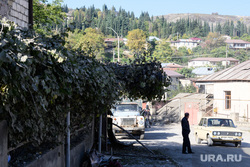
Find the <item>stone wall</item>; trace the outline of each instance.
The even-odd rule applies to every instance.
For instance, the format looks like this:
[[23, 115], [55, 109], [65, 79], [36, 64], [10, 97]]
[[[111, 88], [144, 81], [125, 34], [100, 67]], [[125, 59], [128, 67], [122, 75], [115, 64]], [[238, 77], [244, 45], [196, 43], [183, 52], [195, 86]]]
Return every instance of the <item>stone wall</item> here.
[[29, 19], [29, 0], [1, 0], [0, 3], [0, 17], [6, 17], [7, 19], [12, 21], [19, 25], [21, 27], [28, 27]]
[[8, 141], [7, 135], [8, 137], [7, 130], [7, 122], [5, 121], [1, 121], [0, 124], [0, 137], [1, 135], [0, 140], [0, 166], [3, 167], [7, 167], [8, 165], [8, 159], [7, 155], [8, 149], [7, 145]]
[[45, 154], [40, 158], [34, 161], [25, 167], [65, 167], [64, 145], [60, 145], [62, 146], [59, 146], [53, 150], [52, 150]]

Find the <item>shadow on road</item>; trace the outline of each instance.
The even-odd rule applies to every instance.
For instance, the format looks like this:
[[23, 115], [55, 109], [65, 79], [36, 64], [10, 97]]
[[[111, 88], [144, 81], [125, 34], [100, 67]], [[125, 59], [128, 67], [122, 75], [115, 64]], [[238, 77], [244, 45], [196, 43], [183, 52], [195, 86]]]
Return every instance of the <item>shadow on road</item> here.
[[146, 132], [145, 137], [146, 135], [145, 139], [150, 140], [157, 140], [162, 139], [160, 140], [169, 139], [167, 138], [175, 136], [178, 134], [174, 133], [160, 132], [155, 132], [149, 131], [151, 132]]

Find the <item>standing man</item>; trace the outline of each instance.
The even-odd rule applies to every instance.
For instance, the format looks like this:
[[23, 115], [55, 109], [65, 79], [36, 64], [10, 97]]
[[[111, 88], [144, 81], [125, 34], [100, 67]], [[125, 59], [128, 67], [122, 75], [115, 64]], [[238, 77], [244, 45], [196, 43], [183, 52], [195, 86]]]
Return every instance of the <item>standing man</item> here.
[[189, 113], [185, 113], [185, 117], [182, 119], [181, 123], [182, 129], [183, 143], [182, 152], [183, 154], [187, 154], [186, 149], [187, 147], [188, 149], [188, 153], [192, 153], [191, 154], [195, 152], [192, 152], [190, 144], [189, 136], [188, 136], [190, 132], [189, 121], [188, 123]]

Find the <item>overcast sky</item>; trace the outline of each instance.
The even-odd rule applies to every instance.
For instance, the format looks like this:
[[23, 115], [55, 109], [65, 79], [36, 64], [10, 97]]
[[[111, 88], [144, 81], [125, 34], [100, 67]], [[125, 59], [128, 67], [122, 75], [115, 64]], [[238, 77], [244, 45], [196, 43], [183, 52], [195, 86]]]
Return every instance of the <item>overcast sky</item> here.
[[[121, 7], [127, 11], [133, 11], [137, 17], [140, 15], [142, 11], [148, 11], [150, 16], [154, 16], [163, 15], [174, 13], [195, 13], [210, 14], [217, 11], [221, 15], [231, 15], [250, 16], [250, 0], [64, 0], [63, 4], [67, 4], [67, 6], [74, 9], [78, 7], [79, 8], [83, 6], [88, 7], [93, 5], [97, 8], [99, 8], [102, 10], [103, 3], [107, 5], [109, 9], [113, 6], [118, 10]], [[49, 0], [50, 3], [53, 0]]]

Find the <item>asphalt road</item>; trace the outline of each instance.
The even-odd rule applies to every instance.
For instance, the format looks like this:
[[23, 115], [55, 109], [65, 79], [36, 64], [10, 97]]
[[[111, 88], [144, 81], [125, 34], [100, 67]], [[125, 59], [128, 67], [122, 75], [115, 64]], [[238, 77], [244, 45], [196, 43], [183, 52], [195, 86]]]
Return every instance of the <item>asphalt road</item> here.
[[[192, 125], [191, 128], [190, 139], [192, 150], [196, 153], [192, 154], [182, 154], [182, 143], [181, 128], [180, 124], [169, 124], [171, 125], [159, 126], [155, 126], [146, 129], [145, 135], [145, 139], [140, 141], [145, 145], [153, 150], [158, 150], [169, 157], [170, 157], [179, 164], [184, 167], [218, 167], [216, 166], [222, 167], [226, 166], [227, 167], [241, 166], [245, 167], [246, 166], [250, 166], [250, 128], [243, 132], [243, 139], [244, 139], [240, 148], [234, 147], [234, 144], [229, 143], [224, 145], [219, 145], [219, 144], [212, 146], [207, 146], [207, 144], [196, 144], [194, 138]], [[125, 138], [126, 139], [120, 139], [121, 141], [134, 142], [134, 140]], [[135, 146], [139, 146], [139, 144], [134, 144]]]

